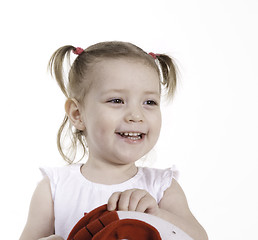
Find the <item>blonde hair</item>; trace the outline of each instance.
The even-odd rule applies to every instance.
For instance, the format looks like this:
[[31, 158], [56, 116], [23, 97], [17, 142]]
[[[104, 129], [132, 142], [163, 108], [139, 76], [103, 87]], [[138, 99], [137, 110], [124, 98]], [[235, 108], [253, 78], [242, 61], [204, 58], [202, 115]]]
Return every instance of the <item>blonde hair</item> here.
[[[110, 41], [112, 42], [102, 42], [91, 46], [86, 49], [74, 60], [73, 65], [69, 64], [68, 77], [67, 80], [64, 72], [65, 68], [64, 63], [65, 57], [70, 64], [71, 52], [76, 50], [76, 47], [70, 45], [64, 46], [56, 50], [51, 57], [48, 65], [51, 74], [56, 80], [64, 95], [68, 98], [75, 98], [78, 102], [82, 102], [91, 85], [91, 81], [87, 76], [91, 68], [96, 62], [104, 59], [127, 58], [141, 60], [146, 64], [155, 69], [160, 76], [160, 81], [165, 90], [168, 97], [173, 97], [177, 81], [177, 74], [176, 67], [172, 59], [168, 55], [162, 54], [152, 56], [148, 54], [140, 48], [130, 43], [126, 42]], [[83, 148], [83, 154], [80, 160], [87, 154], [87, 146], [86, 139], [83, 132], [73, 128], [72, 124], [68, 121], [68, 117], [66, 114], [63, 122], [59, 129], [57, 137], [57, 145], [60, 153], [64, 160], [71, 164], [75, 159], [79, 145]], [[62, 135], [64, 134], [64, 130], [68, 123], [68, 134], [70, 134], [69, 150], [73, 153], [72, 156], [67, 156], [70, 154], [65, 154], [62, 140]]]

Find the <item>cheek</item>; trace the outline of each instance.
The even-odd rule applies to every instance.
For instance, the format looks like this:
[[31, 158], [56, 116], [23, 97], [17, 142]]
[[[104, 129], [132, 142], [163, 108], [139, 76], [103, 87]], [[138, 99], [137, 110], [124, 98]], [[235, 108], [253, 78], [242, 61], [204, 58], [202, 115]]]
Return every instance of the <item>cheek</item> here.
[[90, 122], [92, 123], [88, 125], [88, 131], [86, 128], [87, 133], [86, 138], [88, 145], [91, 150], [95, 148], [96, 146], [101, 148], [105, 147], [103, 145], [103, 143], [107, 142], [108, 131], [108, 127], [107, 124], [100, 120], [96, 120], [98, 121]]
[[158, 118], [155, 124], [155, 133], [157, 134], [157, 138], [159, 136], [161, 128], [161, 118]]
[[152, 123], [153, 122], [154, 129], [155, 127], [157, 131], [160, 131], [161, 125], [162, 120], [161, 113], [159, 110], [153, 117], [152, 119], [153, 119]]
[[116, 127], [116, 120], [113, 114], [106, 114], [102, 112], [101, 114], [96, 114], [98, 115], [93, 116], [93, 120], [90, 127], [92, 134], [94, 134], [99, 137], [101, 136], [104, 137], [108, 134], [115, 132]]
[[150, 122], [153, 135], [155, 135], [155, 138], [158, 138], [160, 133], [161, 127], [162, 117], [161, 119], [161, 114], [162, 113], [158, 112], [157, 113], [152, 115], [149, 119], [151, 119], [151, 122]]

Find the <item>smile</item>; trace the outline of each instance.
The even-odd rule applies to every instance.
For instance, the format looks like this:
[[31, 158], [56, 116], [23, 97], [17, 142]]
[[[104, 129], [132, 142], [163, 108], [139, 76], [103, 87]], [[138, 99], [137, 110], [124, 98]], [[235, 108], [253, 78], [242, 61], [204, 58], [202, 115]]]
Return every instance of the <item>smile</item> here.
[[117, 135], [118, 133], [121, 137], [126, 138], [133, 140], [139, 140], [143, 138], [143, 135], [145, 135], [144, 133], [136, 132], [118, 132]]

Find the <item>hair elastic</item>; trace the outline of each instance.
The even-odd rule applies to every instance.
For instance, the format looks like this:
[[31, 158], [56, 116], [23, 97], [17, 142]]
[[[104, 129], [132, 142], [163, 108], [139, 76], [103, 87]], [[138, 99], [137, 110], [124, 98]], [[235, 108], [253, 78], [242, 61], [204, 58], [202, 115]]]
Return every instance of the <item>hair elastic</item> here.
[[84, 51], [85, 50], [79, 47], [78, 47], [74, 49], [73, 52], [74, 54], [79, 55], [83, 53]]
[[156, 54], [152, 52], [148, 53], [148, 54], [153, 57], [158, 68], [160, 77], [160, 81], [163, 83], [164, 82], [164, 78], [162, 69], [159, 59], [156, 57], [161, 55], [160, 54]]
[[156, 54], [152, 52], [149, 52], [151, 53], [147, 53], [155, 59], [157, 59], [157, 55], [158, 56], [161, 54]]

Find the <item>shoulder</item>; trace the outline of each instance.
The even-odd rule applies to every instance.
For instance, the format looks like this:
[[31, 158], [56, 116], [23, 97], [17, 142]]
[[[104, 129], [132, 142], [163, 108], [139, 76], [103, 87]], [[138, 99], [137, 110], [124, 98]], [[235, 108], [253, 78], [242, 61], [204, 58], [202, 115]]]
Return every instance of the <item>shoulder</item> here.
[[43, 176], [49, 176], [58, 177], [60, 175], [66, 175], [79, 169], [80, 169], [81, 165], [82, 164], [70, 164], [72, 165], [68, 165], [57, 167], [40, 167], [40, 171], [42, 172]]
[[162, 198], [164, 193], [171, 184], [173, 180], [173, 179], [177, 177], [176, 173], [177, 173], [174, 169], [174, 168], [161, 169], [144, 167], [140, 168], [141, 174], [142, 175], [141, 179], [145, 184], [148, 189], [148, 191], [156, 200], [159, 203]]
[[163, 193], [171, 184], [173, 180], [173, 179], [177, 179], [178, 172], [173, 168], [160, 169], [156, 168], [152, 168], [144, 167], [145, 168], [141, 168], [142, 174], [144, 177], [145, 181], [152, 185], [153, 187]]
[[72, 165], [68, 165], [60, 167], [51, 167], [53, 168], [45, 167], [41, 167], [40, 170], [42, 174], [44, 177], [49, 179], [49, 183], [52, 195], [53, 201], [55, 198], [57, 186], [61, 184], [62, 185], [67, 183], [73, 181], [79, 177], [80, 177], [80, 170], [81, 164], [70, 164]]
[[164, 169], [152, 168], [146, 167], [142, 167], [141, 170], [146, 178], [154, 179], [159, 180], [163, 180], [175, 178], [177, 179], [178, 175], [178, 171], [173, 167]]
[[64, 178], [68, 178], [69, 176], [74, 174], [78, 174], [80, 171], [81, 164], [70, 164], [72, 165], [68, 165], [59, 167], [40, 167], [40, 170], [42, 174], [45, 178], [46, 175], [49, 179], [51, 183], [57, 183], [60, 179]]

